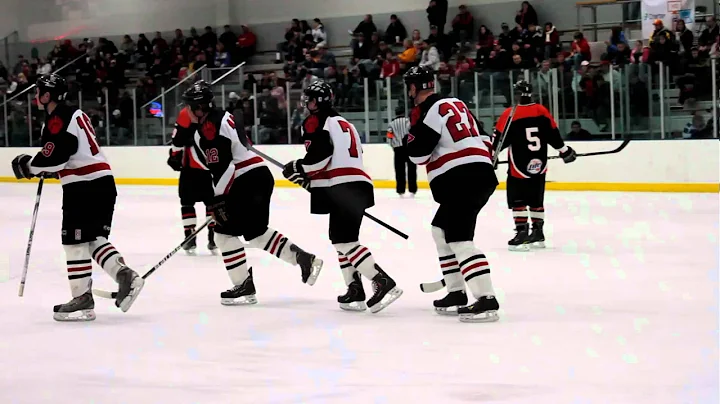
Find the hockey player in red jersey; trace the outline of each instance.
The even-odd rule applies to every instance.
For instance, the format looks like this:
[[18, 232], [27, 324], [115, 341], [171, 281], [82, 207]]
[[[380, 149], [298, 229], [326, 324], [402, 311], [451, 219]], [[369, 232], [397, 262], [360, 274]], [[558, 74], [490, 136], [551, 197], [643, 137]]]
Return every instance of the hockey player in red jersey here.
[[268, 227], [271, 197], [274, 187], [274, 179], [263, 159], [249, 149], [246, 135], [238, 136], [234, 115], [213, 107], [214, 95], [209, 85], [203, 81], [198, 81], [182, 95], [191, 123], [188, 130], [177, 132], [173, 139], [173, 146], [181, 148], [191, 147], [195, 156], [208, 168], [212, 176], [214, 196], [211, 208], [216, 225], [215, 238], [229, 276], [235, 287], [221, 293], [221, 303], [225, 305], [241, 305], [257, 303], [255, 286], [253, 281], [252, 268], [248, 265], [244, 246], [239, 237], [244, 237], [250, 247], [261, 249], [292, 265], [300, 265], [303, 283], [314, 284], [322, 268], [322, 260], [303, 250], [278, 231]]
[[[310, 114], [303, 123], [303, 137], [307, 154], [301, 159], [290, 162], [284, 168], [283, 175], [291, 181], [311, 191], [311, 214], [329, 214], [329, 237], [338, 254], [339, 262], [348, 291], [345, 295], [338, 297], [341, 309], [363, 312], [368, 306], [373, 313], [379, 312], [401, 296], [403, 291], [397, 287], [395, 282], [375, 261], [369, 249], [359, 243], [359, 232], [365, 210], [375, 205], [372, 181], [364, 169], [359, 135], [354, 126], [337, 113], [333, 107], [333, 93], [329, 83], [315, 82], [304, 91], [303, 101]], [[360, 274], [372, 280], [374, 295], [365, 303], [365, 295]]]
[[[479, 322], [496, 321], [499, 307], [492, 285], [487, 257], [473, 244], [478, 214], [490, 198], [498, 184], [491, 160], [491, 138], [482, 131], [466, 104], [457, 98], [443, 97], [434, 93], [434, 72], [428, 68], [413, 67], [404, 76], [410, 97], [414, 99], [414, 107], [411, 113], [411, 128], [408, 137], [408, 154], [414, 163], [426, 166], [428, 179], [434, 200], [440, 205], [432, 221], [432, 235], [436, 245], [443, 277], [449, 293], [445, 298], [434, 302], [435, 309], [441, 314], [458, 314], [462, 322]], [[466, 284], [477, 301], [467, 307]]]
[[[174, 170], [180, 172], [178, 191], [181, 204], [182, 221], [186, 238], [193, 233], [197, 225], [195, 203], [202, 202], [206, 205], [206, 218], [211, 217], [211, 212], [208, 207], [212, 202], [214, 191], [211, 173], [198, 156], [196, 150], [192, 147], [180, 147], [172, 146], [167, 164]], [[187, 109], [182, 109], [177, 119], [173, 138], [178, 132], [191, 131], [191, 118]], [[217, 249], [214, 239], [214, 222], [208, 226], [208, 243], [207, 248], [214, 254]], [[195, 255], [197, 246], [196, 239], [194, 238], [183, 247], [189, 255]], [[192, 137], [194, 133], [185, 133], [177, 136]]]
[[22, 153], [11, 162], [14, 173], [17, 179], [46, 175], [59, 176], [63, 191], [62, 243], [66, 256], [67, 268], [72, 298], [68, 303], [54, 306], [54, 319], [58, 321], [91, 321], [95, 319], [94, 301], [91, 291], [92, 259], [100, 266], [120, 285], [115, 304], [124, 312], [129, 309], [142, 289], [144, 282], [135, 272], [126, 266], [124, 259], [108, 240], [110, 233], [116, 198], [116, 187], [110, 165], [100, 149], [89, 117], [76, 107], [69, 106], [64, 102], [67, 91], [67, 83], [62, 77], [55, 75], [45, 75], [38, 79], [36, 95], [38, 106], [47, 112], [41, 135], [42, 150], [33, 157]]
[[[512, 210], [516, 229], [516, 236], [508, 242], [509, 250], [528, 250], [530, 246], [544, 249], [545, 236], [543, 231], [544, 219], [544, 198], [547, 167], [547, 154], [548, 144], [558, 150], [565, 163], [573, 162], [577, 157], [573, 149], [564, 144], [555, 121], [548, 111], [543, 105], [532, 102], [532, 86], [522, 79], [513, 86], [521, 102], [514, 108], [508, 108], [500, 117], [495, 129], [494, 148], [498, 153], [504, 148], [508, 148], [507, 202], [508, 208]], [[528, 208], [532, 226], [532, 234], [528, 228]]]

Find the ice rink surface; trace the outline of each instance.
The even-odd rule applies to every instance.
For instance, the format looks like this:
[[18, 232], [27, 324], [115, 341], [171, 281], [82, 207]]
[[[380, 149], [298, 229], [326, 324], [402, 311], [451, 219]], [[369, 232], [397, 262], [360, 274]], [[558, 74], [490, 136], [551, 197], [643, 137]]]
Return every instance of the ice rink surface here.
[[[270, 225], [325, 260], [325, 267], [315, 287], [301, 284], [299, 271], [259, 251], [250, 251], [260, 303], [252, 307], [221, 307], [218, 294], [231, 286], [220, 259], [201, 249], [198, 258], [179, 254], [152, 275], [131, 311], [122, 314], [109, 300], [96, 299], [97, 321], [88, 323], [59, 323], [52, 320], [52, 306], [70, 299], [63, 253], [60, 243], [61, 186], [47, 185], [43, 194], [25, 297], [16, 296], [37, 184], [0, 184], [2, 242], [0, 249], [0, 403], [108, 404], [335, 403], [342, 404], [565, 403], [718, 403], [718, 194], [648, 194], [549, 192], [546, 196], [548, 249], [521, 254], [507, 251], [506, 242], [512, 235], [512, 222], [503, 191], [497, 191], [479, 219], [475, 243], [488, 255], [501, 308], [501, 322], [485, 324], [466, 324], [434, 314], [431, 302], [444, 294], [422, 294], [417, 284], [441, 279], [429, 226], [435, 207], [427, 190], [413, 200], [397, 198], [390, 190], [376, 190], [377, 206], [369, 211], [411, 235], [408, 243], [366, 220], [360, 242], [371, 248], [378, 263], [395, 278], [406, 294], [380, 314], [341, 312], [335, 298], [345, 290], [334, 252], [326, 236], [327, 217], [309, 215], [309, 197], [300, 189], [275, 189]], [[127, 187], [121, 187], [111, 239], [132, 267], [142, 274], [182, 240], [179, 205], [174, 187]], [[115, 289], [107, 275], [96, 266], [93, 277], [96, 287]]]

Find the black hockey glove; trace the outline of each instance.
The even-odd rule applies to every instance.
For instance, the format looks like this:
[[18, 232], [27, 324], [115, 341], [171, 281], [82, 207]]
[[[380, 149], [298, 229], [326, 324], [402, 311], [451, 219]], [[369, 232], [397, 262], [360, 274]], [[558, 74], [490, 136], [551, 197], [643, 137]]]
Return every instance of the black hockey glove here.
[[213, 201], [208, 207], [212, 214], [213, 220], [215, 221], [216, 225], [222, 227], [227, 225], [229, 221], [228, 217], [227, 206], [226, 202], [227, 198], [226, 196], [216, 196]]
[[26, 154], [22, 154], [15, 157], [12, 161], [12, 168], [16, 179], [30, 179], [34, 177], [30, 170], [30, 163], [32, 159], [32, 156]]
[[181, 171], [183, 166], [183, 152], [181, 151], [173, 153], [172, 149], [171, 151], [170, 149], [170, 154], [167, 163], [174, 171]]
[[288, 163], [284, 166], [283, 171], [283, 176], [290, 181], [296, 184], [301, 186], [306, 189], [310, 189], [310, 180], [305, 173], [302, 167], [302, 160], [296, 160]]
[[560, 153], [560, 157], [563, 159], [564, 163], [570, 163], [575, 161], [577, 157], [576, 153], [571, 147], [567, 146], [567, 150], [563, 153]]

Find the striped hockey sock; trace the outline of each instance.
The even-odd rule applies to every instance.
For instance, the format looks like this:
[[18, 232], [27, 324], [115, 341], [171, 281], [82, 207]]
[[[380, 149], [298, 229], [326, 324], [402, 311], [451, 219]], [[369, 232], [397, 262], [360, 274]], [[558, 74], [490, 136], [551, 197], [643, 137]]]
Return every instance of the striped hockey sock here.
[[354, 280], [353, 276], [357, 271], [353, 265], [349, 261], [347, 257], [341, 252], [337, 250], [340, 267], [346, 286], [349, 286]]
[[241, 285], [246, 280], [249, 275], [249, 269], [247, 263], [246, 253], [242, 243], [239, 238], [222, 234], [216, 234], [216, 244], [222, 253], [223, 261], [229, 277], [235, 286]]
[[296, 254], [289, 247], [294, 244], [282, 234], [272, 228], [268, 228], [263, 235], [260, 236], [248, 241], [248, 242], [252, 247], [262, 249], [288, 263], [292, 265], [297, 265]]
[[182, 220], [183, 226], [186, 233], [192, 232], [195, 228], [197, 224], [197, 220], [195, 208], [194, 206], [181, 206]]
[[440, 266], [446, 286], [448, 292], [452, 292], [460, 290], [465, 290], [459, 264], [455, 254], [439, 257]]
[[472, 241], [466, 241], [462, 242], [448, 243], [457, 256], [462, 275], [473, 295], [477, 299], [483, 296], [494, 296], [494, 292], [490, 275], [490, 271], [489, 264], [485, 255], [474, 245]]
[[359, 272], [368, 279], [372, 279], [379, 273], [375, 267], [375, 261], [369, 249], [361, 245], [357, 242], [349, 243], [334, 244], [334, 246], [338, 252], [343, 254], [351, 265]]
[[63, 245], [65, 251], [69, 283], [73, 298], [78, 297], [88, 292], [91, 287], [92, 266], [88, 243], [84, 243], [76, 245]]
[[89, 251], [92, 251], [92, 257], [114, 281], [117, 279], [117, 274], [119, 270], [126, 266], [122, 256], [120, 254], [110, 242], [105, 237], [99, 237], [93, 242], [89, 243]]
[[513, 217], [516, 229], [523, 228], [527, 226], [528, 220], [528, 213], [526, 207], [514, 207], [512, 209]]
[[537, 208], [530, 208], [530, 215], [529, 215], [532, 221], [533, 226], [537, 225], [541, 226], [544, 224], [544, 220], [545, 214], [544, 207], [541, 207]]

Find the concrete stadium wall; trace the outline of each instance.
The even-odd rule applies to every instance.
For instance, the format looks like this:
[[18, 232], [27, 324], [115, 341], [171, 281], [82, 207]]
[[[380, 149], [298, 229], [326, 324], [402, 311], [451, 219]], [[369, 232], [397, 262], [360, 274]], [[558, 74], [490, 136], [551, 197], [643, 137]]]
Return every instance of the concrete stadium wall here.
[[[720, 188], [720, 143], [716, 140], [673, 140], [669, 141], [633, 141], [621, 153], [594, 157], [579, 158], [575, 163], [565, 165], [560, 159], [551, 160], [548, 175], [548, 189], [563, 190], [629, 191], [650, 192], [718, 192]], [[177, 174], [166, 165], [167, 147], [107, 147], [102, 149], [107, 157], [119, 184], [168, 185], [177, 184]], [[363, 157], [367, 171], [374, 180], [377, 187], [394, 188], [393, 151], [387, 144], [368, 144], [363, 146]], [[0, 148], [0, 173], [0, 181], [15, 182], [10, 165], [12, 158], [21, 153], [34, 154], [39, 149]], [[258, 146], [259, 150], [282, 162], [303, 157], [305, 148], [300, 145], [282, 146]], [[578, 153], [613, 149], [620, 143], [615, 141], [569, 142]], [[289, 185], [276, 167], [271, 167], [279, 186]], [[424, 168], [419, 167], [420, 188], [428, 188]], [[497, 171], [502, 182], [506, 177], [504, 165]], [[504, 152], [500, 160], [505, 160], [507, 156]]]

